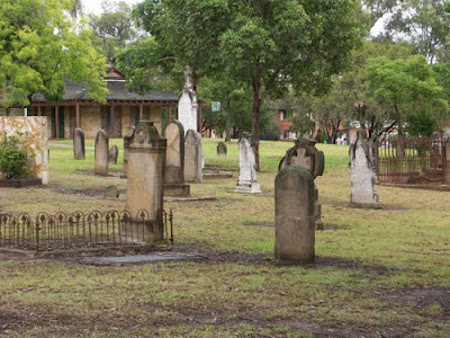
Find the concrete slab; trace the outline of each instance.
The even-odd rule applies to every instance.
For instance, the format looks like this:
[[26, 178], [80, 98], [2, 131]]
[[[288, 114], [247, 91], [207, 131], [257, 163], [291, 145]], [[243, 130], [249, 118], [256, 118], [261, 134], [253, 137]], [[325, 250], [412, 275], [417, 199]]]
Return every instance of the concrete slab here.
[[78, 261], [83, 264], [102, 266], [120, 266], [129, 265], [144, 264], [155, 263], [165, 261], [174, 261], [195, 260], [202, 259], [202, 256], [197, 256], [193, 254], [188, 253], [172, 252], [153, 252], [153, 253], [137, 255], [124, 256], [116, 257], [118, 256], [96, 257], [83, 258]]

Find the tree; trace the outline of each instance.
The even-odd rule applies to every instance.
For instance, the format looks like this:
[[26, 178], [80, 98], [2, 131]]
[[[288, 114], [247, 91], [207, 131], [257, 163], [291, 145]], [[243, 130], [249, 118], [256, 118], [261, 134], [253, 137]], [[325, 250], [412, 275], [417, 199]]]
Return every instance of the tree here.
[[91, 43], [89, 30], [81, 23], [77, 34], [73, 28], [68, 14], [71, 8], [71, 1], [49, 0], [1, 0], [0, 5], [0, 86], [5, 87], [6, 96], [1, 102], [2, 106], [7, 107], [17, 104], [26, 106], [30, 104], [31, 96], [35, 93], [42, 92], [48, 101], [57, 101], [61, 99], [64, 91], [64, 80], [67, 79], [78, 83], [85, 82], [88, 97], [103, 103], [107, 91], [103, 76], [106, 67], [104, 58], [97, 54]]
[[132, 18], [132, 9], [125, 1], [114, 2], [106, 0], [102, 3], [103, 13], [99, 15], [93, 14], [89, 15], [89, 24], [92, 28], [96, 38], [96, 42], [104, 51], [109, 63], [113, 65], [116, 63], [116, 55], [120, 49], [124, 48], [128, 43], [132, 42], [137, 38], [138, 34]]

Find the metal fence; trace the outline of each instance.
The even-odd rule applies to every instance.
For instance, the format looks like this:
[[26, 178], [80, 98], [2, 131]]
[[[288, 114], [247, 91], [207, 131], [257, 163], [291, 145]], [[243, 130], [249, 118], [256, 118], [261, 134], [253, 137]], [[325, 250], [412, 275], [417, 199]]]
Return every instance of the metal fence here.
[[158, 216], [156, 221], [150, 220], [148, 212], [142, 210], [134, 218], [130, 213], [114, 211], [102, 212], [96, 211], [88, 213], [76, 212], [68, 214], [62, 212], [52, 215], [45, 213], [39, 213], [35, 218], [25, 213], [17, 216], [6, 214], [0, 214], [0, 247], [40, 251], [47, 251], [64, 249], [93, 248], [103, 248], [123, 246], [139, 246], [157, 240], [169, 241], [173, 242], [173, 214], [171, 209], [169, 213], [162, 211]]
[[441, 135], [439, 136], [414, 138], [408, 137], [388, 141], [377, 146], [377, 174], [379, 183], [410, 184], [446, 184], [450, 178], [445, 178], [448, 175], [446, 153], [446, 147], [450, 147], [450, 143]]

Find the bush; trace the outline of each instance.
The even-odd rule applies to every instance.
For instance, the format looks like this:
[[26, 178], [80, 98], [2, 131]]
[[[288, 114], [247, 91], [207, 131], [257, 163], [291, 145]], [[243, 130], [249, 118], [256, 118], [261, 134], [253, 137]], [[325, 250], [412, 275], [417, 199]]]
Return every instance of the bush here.
[[19, 140], [15, 137], [4, 136], [3, 140], [0, 143], [0, 171], [4, 174], [7, 179], [11, 179], [15, 177], [21, 177], [29, 175], [30, 170], [27, 165], [27, 153], [19, 148]]

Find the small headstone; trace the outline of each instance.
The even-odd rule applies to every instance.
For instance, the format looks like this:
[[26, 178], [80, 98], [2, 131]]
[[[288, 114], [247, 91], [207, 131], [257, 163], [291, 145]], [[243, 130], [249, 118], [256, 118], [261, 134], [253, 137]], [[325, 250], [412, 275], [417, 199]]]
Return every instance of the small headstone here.
[[375, 155], [373, 154], [374, 150], [372, 142], [366, 139], [363, 132], [358, 131], [355, 142], [352, 143], [350, 147], [351, 173], [351, 182], [352, 186], [351, 199], [351, 203], [353, 204], [365, 206], [374, 206], [378, 204], [378, 196], [376, 186], [376, 166], [374, 162]]
[[258, 184], [257, 175], [254, 144], [252, 136], [250, 133], [244, 133], [239, 142], [239, 163], [240, 173], [238, 181], [235, 190], [237, 192], [245, 193], [258, 194], [262, 193], [260, 189]]
[[[310, 172], [314, 179], [318, 176], [323, 176], [325, 161], [323, 152], [318, 150], [315, 146], [315, 141], [304, 139], [296, 142], [296, 145], [289, 149], [286, 154], [280, 162], [279, 167], [279, 171], [280, 171], [288, 166], [299, 166], [304, 168]], [[319, 201], [319, 194], [318, 189], [314, 186], [315, 198], [315, 221], [316, 229], [323, 230], [324, 226], [321, 215], [321, 205]]]
[[84, 160], [85, 158], [85, 142], [84, 133], [81, 128], [77, 128], [74, 130], [73, 139], [73, 143], [74, 159], [80, 160]]
[[117, 145], [113, 145], [109, 150], [108, 159], [109, 163], [116, 164], [117, 164], [118, 155], [119, 151]]
[[120, 193], [119, 189], [115, 186], [108, 186], [105, 190], [104, 194], [104, 198], [118, 198], [120, 194]]
[[96, 135], [95, 144], [95, 166], [94, 173], [97, 175], [108, 176], [108, 164], [109, 142], [108, 135], [104, 130], [100, 130]]
[[227, 147], [225, 143], [226, 142], [219, 142], [217, 146], [217, 155], [219, 156], [223, 155], [221, 156], [226, 156], [227, 154]]
[[300, 166], [288, 166], [279, 172], [275, 180], [275, 258], [282, 263], [312, 263], [315, 258], [315, 232], [314, 207], [315, 203], [314, 188], [314, 181], [313, 177], [308, 170]]
[[174, 120], [167, 124], [164, 130], [164, 136], [167, 141], [167, 147], [165, 160], [164, 181], [165, 185], [176, 184], [180, 184], [184, 183], [184, 166], [185, 148], [184, 131], [183, 127], [180, 122]]
[[201, 182], [203, 178], [202, 167], [202, 143], [200, 134], [192, 129], [187, 131], [185, 139], [185, 166], [184, 164], [185, 172], [185, 181], [190, 182]]

